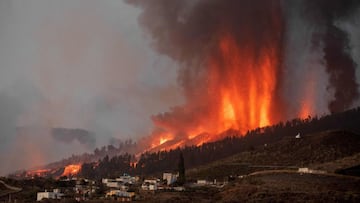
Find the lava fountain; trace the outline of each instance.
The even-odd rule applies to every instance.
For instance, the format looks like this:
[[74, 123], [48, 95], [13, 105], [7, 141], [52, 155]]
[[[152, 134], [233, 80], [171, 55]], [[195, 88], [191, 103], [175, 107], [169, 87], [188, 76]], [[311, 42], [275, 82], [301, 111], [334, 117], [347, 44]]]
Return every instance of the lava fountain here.
[[[335, 0], [326, 1], [322, 0], [304, 1], [305, 6], [294, 1], [271, 0], [196, 0], [156, 0], [152, 1], [128, 0], [127, 2], [142, 9], [139, 22], [151, 37], [153, 48], [161, 54], [168, 56], [179, 64], [178, 78], [186, 102], [182, 105], [173, 107], [170, 111], [153, 116], [154, 129], [149, 136], [139, 142], [142, 147], [149, 150], [164, 150], [186, 145], [200, 145], [205, 142], [218, 140], [225, 136], [228, 129], [236, 130], [238, 135], [244, 134], [249, 130], [266, 126], [297, 117], [305, 118], [316, 113], [315, 97], [324, 90], [317, 85], [318, 78], [326, 78], [327, 75], [304, 76], [305, 81], [286, 83], [295, 80], [288, 72], [295, 72], [303, 74], [309, 62], [300, 57], [295, 60], [304, 61], [302, 67], [295, 67], [290, 55], [301, 56], [300, 51], [318, 50], [316, 56], [317, 68], [326, 70], [326, 74], [330, 75], [328, 82], [329, 89], [350, 89], [347, 94], [335, 90], [334, 99], [324, 98], [330, 106], [335, 106], [332, 111], [340, 111], [350, 107], [357, 97], [357, 83], [354, 78], [350, 82], [334, 77], [339, 73], [345, 76], [354, 73], [354, 64], [347, 49], [349, 41], [345, 32], [335, 26], [338, 17], [346, 17], [345, 13], [351, 8], [360, 4], [349, 0], [345, 6]], [[296, 33], [295, 26], [289, 26], [288, 22], [305, 23], [327, 31], [323, 33], [313, 30], [309, 35], [289, 36], [289, 33]], [[305, 43], [312, 44], [312, 48], [305, 50], [298, 47]], [[291, 17], [291, 8], [299, 10], [299, 16]], [[288, 44], [294, 44], [298, 49], [290, 49]], [[339, 60], [335, 60], [335, 55], [344, 56]], [[342, 71], [344, 66], [348, 67], [349, 71]], [[292, 93], [300, 90], [305, 91], [298, 94]], [[310, 13], [303, 13], [304, 9], [308, 9]], [[327, 8], [328, 1], [333, 5]], [[321, 20], [313, 20], [317, 16]], [[315, 71], [316, 75], [322, 71]], [[301, 71], [293, 71], [297, 68]]]

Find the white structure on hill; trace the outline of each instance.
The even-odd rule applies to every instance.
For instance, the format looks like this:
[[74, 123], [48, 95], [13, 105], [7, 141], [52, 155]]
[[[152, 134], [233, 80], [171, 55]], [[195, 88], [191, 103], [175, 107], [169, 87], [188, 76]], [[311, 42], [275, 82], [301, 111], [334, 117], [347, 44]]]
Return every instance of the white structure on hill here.
[[130, 176], [126, 174], [123, 175], [118, 178], [114, 179], [102, 179], [102, 183], [108, 187], [110, 188], [114, 188], [126, 190], [125, 185], [131, 185], [137, 182], [137, 178], [135, 177]]
[[61, 191], [58, 189], [54, 189], [53, 192], [47, 192], [45, 189], [45, 192], [38, 192], [37, 195], [37, 201], [41, 201], [43, 199], [61, 199], [64, 194], [59, 192]]
[[144, 181], [141, 187], [143, 191], [144, 190], [148, 190], [153, 191], [158, 189], [158, 180], [154, 179], [148, 179], [144, 180]]
[[178, 174], [167, 173], [163, 173], [163, 180], [166, 180], [167, 181], [167, 185], [170, 185], [176, 182], [178, 175]]

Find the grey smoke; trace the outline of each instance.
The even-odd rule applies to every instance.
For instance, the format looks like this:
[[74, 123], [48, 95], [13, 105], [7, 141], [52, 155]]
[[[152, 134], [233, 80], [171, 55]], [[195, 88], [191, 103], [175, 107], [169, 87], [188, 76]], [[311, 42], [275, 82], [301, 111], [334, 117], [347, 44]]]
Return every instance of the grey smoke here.
[[[182, 100], [176, 84], [176, 68], [171, 69], [167, 67], [176, 67], [172, 60], [157, 54], [148, 47], [148, 43], [136, 21], [139, 11], [120, 1], [104, 0], [106, 1], [88, 0], [75, 1], [69, 0], [35, 0], [31, 1], [15, 0], [0, 1], [0, 144], [0, 176], [15, 170], [41, 165], [77, 154], [91, 151], [96, 147], [106, 146], [113, 137], [123, 140], [131, 138], [134, 140], [148, 133], [151, 126], [150, 115], [163, 111]], [[95, 134], [90, 136], [53, 136], [51, 130], [57, 127], [72, 129], [83, 129]], [[17, 129], [22, 127], [31, 128], [30, 132], [19, 135]]]

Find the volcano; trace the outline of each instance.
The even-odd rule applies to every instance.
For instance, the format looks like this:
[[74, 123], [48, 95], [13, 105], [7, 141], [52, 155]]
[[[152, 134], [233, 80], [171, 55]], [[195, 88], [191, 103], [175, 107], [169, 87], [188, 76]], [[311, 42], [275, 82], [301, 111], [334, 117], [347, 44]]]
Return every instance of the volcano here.
[[[238, 130], [242, 136], [249, 130], [263, 127], [294, 118], [305, 118], [318, 114], [341, 112], [352, 107], [359, 97], [358, 84], [355, 77], [356, 64], [350, 50], [349, 32], [341, 28], [341, 22], [346, 22], [356, 11], [359, 6], [358, 1], [347, 0], [343, 1], [330, 0], [304, 1], [301, 5], [295, 1], [241, 0], [237, 1], [225, 0], [220, 1], [214, 0], [176, 0], [171, 2], [164, 0], [150, 1], [131, 0], [127, 2], [143, 9], [138, 20], [144, 29], [151, 36], [153, 48], [160, 54], [168, 56], [179, 64], [179, 73], [178, 78], [185, 97], [185, 104], [171, 108], [170, 111], [153, 116], [154, 129], [150, 136], [141, 141], [145, 149], [156, 150], [171, 149], [186, 145], [199, 145], [203, 143], [220, 139], [223, 132], [229, 129]], [[298, 24], [304, 28], [293, 26]]]

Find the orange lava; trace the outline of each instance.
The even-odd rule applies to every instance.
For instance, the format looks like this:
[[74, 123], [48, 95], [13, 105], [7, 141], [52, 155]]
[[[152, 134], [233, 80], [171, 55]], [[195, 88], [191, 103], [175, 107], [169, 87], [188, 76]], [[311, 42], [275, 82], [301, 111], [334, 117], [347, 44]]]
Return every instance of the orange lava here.
[[45, 175], [50, 172], [50, 169], [40, 169], [36, 170], [28, 171], [27, 174], [28, 177], [40, 176], [40, 177]]
[[70, 175], [72, 176], [78, 174], [81, 168], [81, 164], [69, 164], [71, 165], [67, 165], [64, 170], [63, 174], [60, 176], [70, 176]]
[[[180, 126], [186, 134], [186, 137], [176, 136], [177, 130], [174, 126], [169, 127], [158, 121], [157, 126], [164, 126], [167, 131], [163, 131], [152, 136], [150, 150], [155, 151], [172, 149], [186, 145], [200, 145], [206, 142], [213, 141], [221, 138], [218, 136], [223, 132], [229, 129], [234, 129], [244, 133], [248, 130], [266, 126], [273, 123], [272, 114], [277, 114], [274, 110], [275, 91], [277, 83], [277, 74], [279, 65], [277, 52], [270, 47], [258, 50], [253, 50], [248, 47], [245, 49], [238, 47], [233, 37], [229, 34], [222, 37], [219, 41], [215, 57], [209, 57], [208, 64], [207, 82], [208, 94], [203, 96], [209, 103], [209, 111], [208, 116], [197, 118], [196, 122], [190, 123], [189, 127], [184, 124]], [[223, 69], [224, 65], [229, 68]]]
[[153, 119], [155, 126], [162, 131], [152, 133], [147, 143], [151, 146], [146, 150], [152, 151], [172, 149], [186, 145], [193, 145], [197, 146], [220, 139], [227, 135], [222, 132], [232, 129], [243, 135], [249, 130], [260, 128], [279, 122], [285, 112], [281, 104], [281, 99], [278, 95], [278, 89], [281, 75], [280, 69], [282, 53], [279, 44], [281, 38], [282, 22], [278, 12], [274, 12], [268, 22], [272, 24], [275, 32], [265, 33], [261, 42], [254, 34], [255, 30], [243, 30], [244, 39], [239, 39], [234, 36], [231, 31], [227, 32], [226, 28], [217, 34], [209, 52], [206, 56], [202, 65], [206, 66], [201, 73], [201, 80], [199, 80], [199, 88], [188, 94], [186, 104], [179, 108], [174, 108], [172, 112], [159, 115]]
[[[278, 63], [276, 53], [270, 48], [260, 53], [262, 54], [254, 59], [255, 51], [248, 48], [244, 50], [236, 46], [236, 43], [230, 34], [220, 40], [221, 59], [222, 63], [215, 61], [210, 62], [211, 67], [210, 78], [214, 81], [210, 81], [210, 89], [216, 89], [219, 93], [218, 97], [221, 98], [220, 106], [218, 114], [218, 124], [215, 133], [219, 133], [231, 128], [239, 130], [242, 132], [259, 127], [263, 127], [271, 124], [271, 110], [273, 98], [276, 86], [276, 75]], [[221, 67], [224, 66], [232, 67], [230, 72], [223, 73]], [[223, 79], [225, 74], [227, 79]]]

